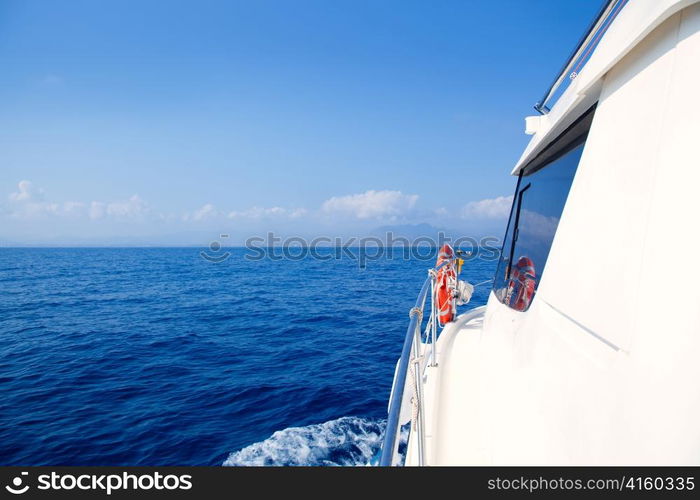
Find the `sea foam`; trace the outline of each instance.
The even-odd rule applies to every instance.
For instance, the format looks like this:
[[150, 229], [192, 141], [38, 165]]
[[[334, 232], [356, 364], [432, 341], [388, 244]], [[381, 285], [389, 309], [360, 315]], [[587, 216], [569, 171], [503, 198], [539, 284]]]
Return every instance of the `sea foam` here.
[[238, 451], [231, 453], [223, 464], [225, 466], [347, 466], [368, 465], [373, 456], [379, 451], [386, 423], [382, 420], [372, 420], [356, 417], [344, 417], [328, 422], [300, 427], [291, 427], [274, 433], [268, 439], [248, 446]]

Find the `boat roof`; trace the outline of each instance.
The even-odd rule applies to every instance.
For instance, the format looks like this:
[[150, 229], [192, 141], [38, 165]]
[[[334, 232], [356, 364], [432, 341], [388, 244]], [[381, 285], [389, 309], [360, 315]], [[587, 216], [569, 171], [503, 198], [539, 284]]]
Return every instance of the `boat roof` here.
[[660, 24], [676, 13], [700, 0], [607, 0], [604, 5], [552, 84], [534, 108], [541, 114], [535, 118], [536, 131], [511, 173], [517, 175], [541, 153], [552, 142], [598, 101], [604, 75]]

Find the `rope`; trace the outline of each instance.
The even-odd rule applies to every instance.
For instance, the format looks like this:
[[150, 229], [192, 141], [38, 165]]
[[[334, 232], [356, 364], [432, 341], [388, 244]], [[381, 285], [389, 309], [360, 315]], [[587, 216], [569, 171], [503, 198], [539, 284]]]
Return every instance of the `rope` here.
[[[409, 372], [413, 394], [410, 401], [412, 406], [411, 411], [411, 424], [413, 429], [417, 428], [417, 419], [419, 414], [420, 406], [419, 394], [418, 390], [417, 381], [414, 376], [416, 364], [420, 370], [420, 363], [424, 356], [414, 356], [413, 354], [409, 361], [410, 368]], [[409, 317], [417, 316], [418, 318], [419, 324], [422, 323], [423, 315], [423, 310], [418, 307], [413, 307], [409, 312]], [[415, 346], [416, 350], [420, 350], [420, 346]]]
[[419, 357], [412, 356], [409, 363], [412, 366], [409, 372], [413, 393], [410, 400], [411, 406], [411, 429], [417, 429], [417, 424], [421, 403], [419, 399], [418, 382], [415, 378], [415, 365], [417, 364], [420, 370], [420, 363], [424, 356], [417, 356]]
[[422, 322], [423, 315], [423, 311], [421, 308], [417, 307], [413, 307], [409, 312], [409, 317], [411, 318], [415, 315], [417, 315], [420, 321]]
[[474, 285], [472, 285], [476, 288], [478, 286], [480, 286], [491, 282], [494, 280], [491, 278], [489, 279]]

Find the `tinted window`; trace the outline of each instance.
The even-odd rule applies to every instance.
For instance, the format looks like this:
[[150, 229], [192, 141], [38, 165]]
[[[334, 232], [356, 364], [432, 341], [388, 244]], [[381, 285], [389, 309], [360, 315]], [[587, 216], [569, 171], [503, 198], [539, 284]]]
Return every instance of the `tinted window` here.
[[513, 308], [522, 311], [527, 310], [533, 298], [543, 272], [551, 246], [584, 146], [583, 138], [573, 148], [542, 168], [531, 174], [521, 174], [516, 190], [503, 248], [494, 283], [494, 291], [499, 300]]

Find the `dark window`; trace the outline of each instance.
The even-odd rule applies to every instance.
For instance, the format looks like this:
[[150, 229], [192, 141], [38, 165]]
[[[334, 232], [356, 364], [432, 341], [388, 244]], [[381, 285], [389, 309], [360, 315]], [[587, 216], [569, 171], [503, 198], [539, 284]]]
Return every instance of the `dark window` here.
[[520, 175], [514, 197], [513, 204], [502, 251], [494, 282], [494, 291], [499, 300], [510, 307], [523, 312], [528, 309], [536, 290], [543, 272], [554, 236], [584, 147], [585, 136], [581, 136], [572, 143], [552, 161], [533, 172], [526, 172]]

